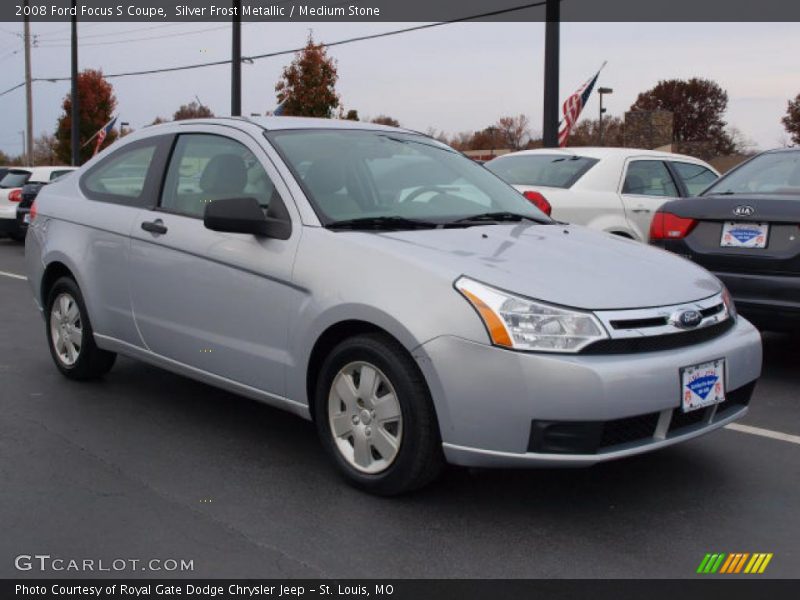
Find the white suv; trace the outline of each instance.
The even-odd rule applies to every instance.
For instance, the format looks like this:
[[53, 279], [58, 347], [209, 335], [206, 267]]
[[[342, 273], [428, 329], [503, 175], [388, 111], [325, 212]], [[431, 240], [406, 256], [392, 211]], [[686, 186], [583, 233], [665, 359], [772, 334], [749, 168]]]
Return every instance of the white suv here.
[[5, 234], [16, 240], [24, 239], [24, 232], [19, 229], [17, 222], [17, 208], [22, 198], [21, 187], [27, 183], [48, 183], [74, 170], [74, 167], [56, 166], [46, 167], [12, 167], [0, 181], [0, 235]]

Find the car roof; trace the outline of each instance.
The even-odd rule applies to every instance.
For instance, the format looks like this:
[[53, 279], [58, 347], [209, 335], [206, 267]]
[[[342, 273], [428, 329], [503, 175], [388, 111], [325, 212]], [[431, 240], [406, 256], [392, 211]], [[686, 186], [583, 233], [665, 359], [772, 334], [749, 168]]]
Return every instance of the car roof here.
[[361, 121], [354, 121], [338, 119], [280, 116], [268, 116], [264, 117], [218, 117], [180, 120], [145, 127], [137, 132], [152, 132], [179, 131], [181, 126], [194, 125], [220, 125], [242, 129], [246, 129], [254, 127], [269, 131], [305, 129], [341, 129], [352, 130], [399, 131], [409, 133], [420, 133], [412, 130]]
[[502, 155], [500, 158], [511, 156], [546, 154], [557, 154], [569, 156], [584, 156], [597, 159], [639, 157], [643, 156], [655, 158], [676, 160], [677, 159], [706, 164], [702, 160], [691, 156], [669, 152], [653, 150], [648, 150], [633, 148], [607, 147], [590, 147], [547, 148], [540, 148], [520, 151]]

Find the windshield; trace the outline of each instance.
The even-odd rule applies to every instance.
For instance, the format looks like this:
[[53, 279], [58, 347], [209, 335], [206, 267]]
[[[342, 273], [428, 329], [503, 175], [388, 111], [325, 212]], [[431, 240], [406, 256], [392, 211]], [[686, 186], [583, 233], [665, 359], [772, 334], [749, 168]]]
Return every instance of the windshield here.
[[702, 195], [737, 194], [777, 194], [800, 195], [800, 152], [773, 152], [757, 156], [725, 176], [705, 191]]
[[500, 157], [485, 164], [485, 167], [512, 185], [529, 185], [562, 188], [568, 188], [575, 184], [598, 160], [586, 157], [551, 154], [529, 154]]
[[516, 191], [481, 166], [437, 141], [419, 135], [387, 131], [339, 130], [289, 130], [268, 132], [267, 137], [277, 149], [302, 185], [324, 225], [356, 219], [392, 219], [395, 225], [402, 225], [401, 219], [438, 223], [442, 224], [487, 213], [512, 213], [547, 223], [552, 221]]
[[16, 171], [9, 171], [0, 181], [0, 188], [15, 188], [20, 187], [25, 184], [31, 175], [30, 172], [14, 170]]

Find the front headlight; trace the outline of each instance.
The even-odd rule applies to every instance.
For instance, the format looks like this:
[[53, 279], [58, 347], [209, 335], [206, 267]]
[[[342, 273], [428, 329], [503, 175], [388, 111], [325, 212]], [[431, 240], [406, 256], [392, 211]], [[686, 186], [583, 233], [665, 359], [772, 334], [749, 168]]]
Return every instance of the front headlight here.
[[592, 313], [554, 306], [507, 293], [462, 276], [454, 285], [474, 307], [484, 322], [493, 344], [518, 350], [569, 353], [576, 353], [593, 342], [609, 338], [601, 323]]
[[738, 314], [732, 297], [729, 291], [726, 286], [722, 283], [722, 299], [725, 307], [731, 319], [736, 320]]

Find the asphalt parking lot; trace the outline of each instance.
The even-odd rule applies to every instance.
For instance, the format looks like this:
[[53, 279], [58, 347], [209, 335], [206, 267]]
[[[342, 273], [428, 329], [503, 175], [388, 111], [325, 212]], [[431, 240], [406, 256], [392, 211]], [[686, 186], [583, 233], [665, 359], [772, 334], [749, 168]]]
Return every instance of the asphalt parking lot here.
[[68, 558], [169, 558], [194, 560], [193, 577], [323, 577], [327, 578], [438, 577], [691, 577], [706, 552], [771, 552], [775, 555], [763, 577], [797, 577], [800, 565], [800, 446], [800, 381], [797, 336], [765, 335], [765, 368], [744, 425], [785, 434], [784, 440], [729, 429], [653, 454], [580, 470], [483, 471], [452, 468], [439, 483], [413, 495], [392, 499], [375, 498], [347, 487], [327, 463], [312, 425], [294, 416], [122, 357], [106, 380], [86, 385], [68, 381], [52, 366], [40, 319], [26, 282], [8, 274], [24, 274], [23, 245], [0, 239], [0, 577], [44, 576], [15, 570], [14, 556], [39, 553]]

